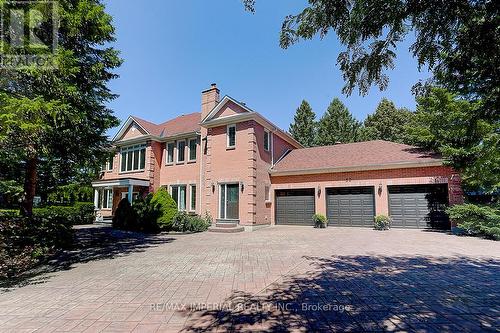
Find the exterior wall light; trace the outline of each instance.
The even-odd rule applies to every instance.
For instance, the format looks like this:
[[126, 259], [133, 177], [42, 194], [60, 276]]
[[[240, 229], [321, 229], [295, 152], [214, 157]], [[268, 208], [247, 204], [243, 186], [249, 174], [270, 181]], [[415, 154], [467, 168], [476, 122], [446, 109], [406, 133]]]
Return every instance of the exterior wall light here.
[[242, 194], [244, 191], [244, 183], [242, 182], [240, 182], [240, 187]]
[[318, 197], [320, 197], [321, 193], [321, 187], [319, 186], [318, 185], [317, 192]]

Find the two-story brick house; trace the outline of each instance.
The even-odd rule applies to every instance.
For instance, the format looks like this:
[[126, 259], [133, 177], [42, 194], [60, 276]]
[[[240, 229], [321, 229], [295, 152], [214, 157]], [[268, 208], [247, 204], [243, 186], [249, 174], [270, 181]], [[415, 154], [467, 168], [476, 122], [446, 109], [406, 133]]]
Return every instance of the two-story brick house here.
[[222, 228], [233, 224], [235, 230], [252, 229], [271, 224], [311, 224], [311, 217], [315, 212], [327, 215], [332, 225], [371, 226], [375, 214], [391, 214], [397, 227], [426, 227], [430, 217], [437, 220], [445, 204], [461, 202], [460, 178], [451, 168], [444, 166], [439, 156], [422, 152], [413, 147], [382, 141], [309, 148], [304, 148], [289, 135], [260, 114], [228, 96], [220, 98], [219, 90], [214, 83], [211, 88], [202, 92], [201, 112], [183, 115], [158, 125], [131, 115], [112, 139], [117, 152], [104, 168], [101, 179], [93, 183], [96, 206], [104, 217], [111, 216], [122, 198], [127, 197], [132, 203], [136, 196], [155, 190], [161, 186], [166, 186], [181, 210], [202, 215], [208, 212]]

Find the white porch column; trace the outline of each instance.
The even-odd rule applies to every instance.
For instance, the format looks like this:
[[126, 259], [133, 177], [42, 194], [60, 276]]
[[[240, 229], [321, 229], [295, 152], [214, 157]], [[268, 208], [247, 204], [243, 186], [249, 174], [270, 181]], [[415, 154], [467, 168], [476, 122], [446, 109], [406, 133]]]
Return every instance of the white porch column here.
[[96, 187], [94, 190], [94, 204], [96, 210], [99, 206], [99, 191]]
[[130, 204], [132, 204], [133, 198], [133, 185], [129, 185], [128, 188], [128, 200]]

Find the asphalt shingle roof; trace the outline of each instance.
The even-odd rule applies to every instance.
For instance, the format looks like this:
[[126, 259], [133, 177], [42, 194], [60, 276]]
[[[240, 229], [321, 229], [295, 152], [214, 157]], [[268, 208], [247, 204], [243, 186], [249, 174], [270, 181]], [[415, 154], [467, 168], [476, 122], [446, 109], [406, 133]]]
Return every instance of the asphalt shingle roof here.
[[150, 134], [160, 137], [168, 137], [186, 133], [196, 132], [200, 130], [201, 113], [198, 112], [185, 115], [182, 115], [170, 120], [160, 124], [155, 124], [135, 116], [132, 116], [133, 119]]
[[296, 149], [291, 151], [271, 169], [272, 171], [279, 172], [286, 172], [304, 170], [313, 170], [375, 166], [405, 163], [418, 163], [437, 162], [442, 160], [439, 154], [424, 151], [416, 147], [408, 145], [379, 140], [364, 142]]

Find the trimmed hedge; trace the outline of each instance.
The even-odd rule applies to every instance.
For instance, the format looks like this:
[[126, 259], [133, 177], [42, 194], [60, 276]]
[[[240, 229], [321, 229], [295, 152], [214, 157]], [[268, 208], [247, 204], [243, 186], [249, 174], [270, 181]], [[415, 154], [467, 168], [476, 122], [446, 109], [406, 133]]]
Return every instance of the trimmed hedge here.
[[78, 202], [71, 206], [51, 206], [43, 208], [37, 208], [33, 209], [33, 215], [39, 217], [51, 216], [55, 215], [63, 217], [72, 225], [76, 225], [91, 224], [95, 221], [95, 212], [93, 203], [82, 202]]
[[72, 247], [74, 235], [72, 225], [67, 221], [66, 216], [58, 214], [58, 212], [53, 212], [49, 215], [28, 217], [10, 217], [0, 216], [0, 278], [12, 278], [29, 269], [35, 266], [49, 256], [61, 249], [66, 249]]
[[452, 220], [457, 221], [458, 227], [464, 229], [469, 235], [477, 235], [492, 239], [500, 240], [500, 210], [494, 208], [489, 206], [483, 206], [472, 204], [454, 205], [446, 210]]

